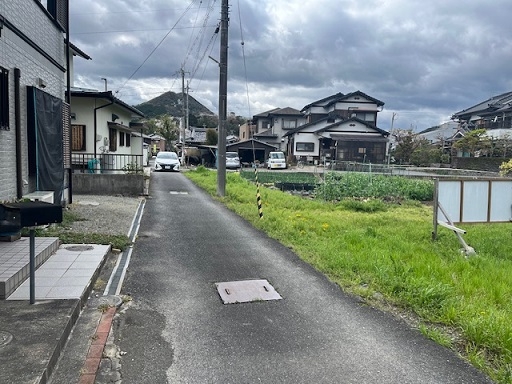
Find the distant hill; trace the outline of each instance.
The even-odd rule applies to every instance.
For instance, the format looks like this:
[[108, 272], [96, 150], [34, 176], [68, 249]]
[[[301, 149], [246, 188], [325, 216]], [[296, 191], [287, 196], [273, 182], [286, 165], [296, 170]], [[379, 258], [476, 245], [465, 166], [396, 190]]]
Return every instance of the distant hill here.
[[[183, 117], [183, 93], [178, 94], [171, 91], [164, 93], [161, 95], [148, 101], [135, 106], [139, 110], [144, 113], [147, 118], [154, 118], [166, 114], [176, 117]], [[216, 115], [190, 95], [188, 96], [189, 110], [189, 114], [195, 116], [201, 116], [203, 115], [214, 116]]]

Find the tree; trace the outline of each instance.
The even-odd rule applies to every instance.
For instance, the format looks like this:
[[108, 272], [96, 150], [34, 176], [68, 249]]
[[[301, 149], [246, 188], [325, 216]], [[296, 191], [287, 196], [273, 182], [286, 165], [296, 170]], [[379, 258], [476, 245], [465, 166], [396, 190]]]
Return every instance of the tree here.
[[177, 140], [179, 133], [179, 128], [175, 120], [172, 116], [168, 115], [163, 115], [159, 120], [155, 120], [155, 124], [156, 128], [154, 133], [158, 134], [166, 140], [167, 149], [171, 149], [172, 143]]
[[392, 134], [395, 139], [395, 147], [393, 151], [392, 150], [392, 155], [398, 163], [410, 163], [412, 154], [416, 149], [419, 145], [419, 140], [417, 135], [411, 130], [394, 130], [393, 134]]
[[488, 136], [486, 136], [486, 129], [477, 129], [468, 132], [460, 139], [455, 143], [454, 143], [453, 147], [464, 152], [469, 152], [470, 156], [474, 156], [478, 152], [482, 152], [487, 153], [491, 147], [491, 142]]
[[213, 129], [207, 129], [206, 134], [206, 144], [209, 145], [217, 145], [218, 141], [218, 132]]
[[200, 127], [213, 128], [217, 128], [218, 126], [218, 120], [217, 116], [207, 115], [202, 115], [197, 118], [197, 126]]
[[158, 125], [157, 120], [153, 118], [144, 122], [145, 127], [147, 128], [147, 132], [150, 134], [154, 134], [158, 132]]
[[245, 118], [240, 116], [236, 116], [230, 115], [227, 119], [227, 127], [226, 129], [227, 135], [233, 135], [238, 136], [239, 134], [239, 127], [244, 124], [248, 120]]
[[512, 159], [507, 162], [504, 162], [500, 165], [499, 170], [500, 168], [500, 174], [501, 176], [505, 176], [511, 173], [512, 171]]
[[417, 166], [430, 166], [431, 163], [440, 163], [441, 161], [442, 150], [436, 146], [432, 145], [428, 139], [422, 138], [417, 140], [415, 149], [412, 153], [410, 159], [411, 163]]

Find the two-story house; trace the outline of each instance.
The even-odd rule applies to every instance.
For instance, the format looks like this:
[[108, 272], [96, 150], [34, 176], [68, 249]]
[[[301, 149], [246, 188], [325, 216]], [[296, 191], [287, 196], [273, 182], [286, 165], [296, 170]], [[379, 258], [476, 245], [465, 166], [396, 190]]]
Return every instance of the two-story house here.
[[65, 149], [63, 138], [69, 130], [65, 116], [69, 113], [69, 106], [65, 103], [66, 67], [67, 63], [65, 41], [65, 36], [67, 25], [66, 12], [61, 11], [67, 7], [67, 1], [49, 0], [44, 4], [39, 1], [31, 1], [1, 0], [0, 5], [0, 201], [10, 201], [21, 198], [28, 193], [38, 190], [54, 191], [54, 202], [61, 202], [66, 183], [66, 174], [64, 169]]
[[507, 137], [512, 138], [512, 92], [508, 92], [494, 96], [466, 109], [458, 112], [452, 115], [452, 120], [458, 121], [461, 132], [475, 129], [484, 129], [488, 130], [489, 135], [493, 137], [500, 138]]
[[306, 117], [299, 111], [290, 107], [278, 108], [258, 114], [253, 116], [252, 122], [255, 127], [255, 132], [252, 137], [258, 140], [269, 144], [282, 151], [286, 150], [287, 142], [285, 134], [290, 131], [306, 123]]
[[359, 91], [346, 94], [339, 93], [314, 102], [305, 106], [301, 111], [307, 123], [285, 133], [288, 155], [307, 160], [320, 161], [351, 161], [380, 163], [385, 161], [388, 151], [388, 132], [377, 127], [377, 114], [382, 110], [384, 103]]
[[122, 173], [124, 169], [131, 169], [140, 168], [147, 164], [147, 155], [148, 149], [144, 145], [143, 125], [137, 121], [144, 117], [143, 113], [114, 96], [111, 91], [99, 92], [101, 91], [71, 88], [71, 139], [72, 163], [74, 168], [93, 173]]

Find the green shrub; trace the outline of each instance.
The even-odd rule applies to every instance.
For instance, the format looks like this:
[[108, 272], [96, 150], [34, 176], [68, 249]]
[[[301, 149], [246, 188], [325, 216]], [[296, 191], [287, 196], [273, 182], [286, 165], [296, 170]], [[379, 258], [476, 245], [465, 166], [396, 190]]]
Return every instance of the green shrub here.
[[338, 173], [330, 172], [325, 177], [325, 182], [317, 187], [316, 192], [316, 197], [328, 201], [337, 201], [347, 198], [398, 198], [425, 201], [433, 200], [434, 184], [432, 180], [412, 179], [396, 176], [375, 175], [362, 173]]

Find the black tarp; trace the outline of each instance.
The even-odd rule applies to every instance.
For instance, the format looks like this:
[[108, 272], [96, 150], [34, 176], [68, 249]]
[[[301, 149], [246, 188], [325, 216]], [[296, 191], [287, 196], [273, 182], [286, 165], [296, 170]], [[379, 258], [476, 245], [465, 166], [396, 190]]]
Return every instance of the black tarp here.
[[54, 203], [59, 204], [62, 200], [62, 194], [64, 186], [63, 137], [63, 117], [62, 113], [63, 101], [37, 88], [29, 86], [27, 89], [27, 113], [28, 117], [27, 126], [29, 176], [35, 177], [35, 181], [36, 191], [54, 191]]

